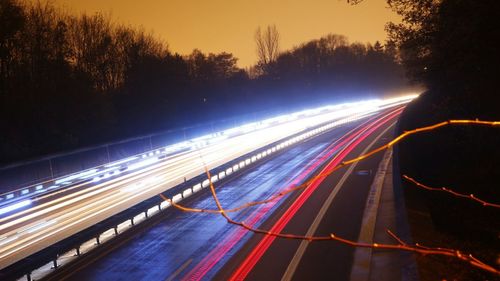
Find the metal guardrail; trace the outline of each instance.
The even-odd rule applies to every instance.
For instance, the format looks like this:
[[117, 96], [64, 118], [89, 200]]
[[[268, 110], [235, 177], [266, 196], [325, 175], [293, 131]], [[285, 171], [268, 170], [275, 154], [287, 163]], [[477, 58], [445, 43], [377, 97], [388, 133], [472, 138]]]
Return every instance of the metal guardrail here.
[[[2, 205], [9, 204], [38, 194], [68, 187], [87, 180], [86, 173], [99, 177], [110, 177], [122, 172], [127, 169], [127, 165], [149, 156], [166, 156], [177, 153], [194, 145], [198, 147], [203, 146], [213, 138], [230, 135], [230, 137], [242, 134], [262, 128], [263, 124], [267, 126], [272, 126], [288, 122], [290, 117], [296, 118], [319, 115], [326, 112], [330, 113], [347, 108], [354, 104], [341, 104], [311, 110], [307, 110], [286, 115], [272, 117], [264, 120], [247, 123], [235, 128], [236, 120], [224, 120], [216, 126], [212, 123], [203, 125], [204, 130], [199, 130], [200, 126], [190, 127], [194, 131], [189, 134], [197, 138], [187, 139], [186, 130], [172, 131], [122, 141], [93, 148], [79, 150], [69, 154], [57, 155], [51, 158], [41, 160], [18, 166], [12, 166], [5, 168], [0, 168], [0, 215]], [[16, 184], [8, 185], [9, 179], [24, 183], [18, 188], [11, 188]], [[174, 139], [184, 139], [180, 142], [172, 144]], [[170, 145], [165, 146], [167, 139], [171, 139]], [[2, 192], [2, 188], [11, 190]], [[30, 184], [25, 184], [28, 177]], [[367, 102], [355, 103], [361, 105]], [[203, 137], [198, 136], [205, 132]], [[238, 128], [243, 131], [237, 132]]]
[[[145, 201], [103, 222], [72, 237], [66, 239], [54, 245], [12, 265], [2, 270], [5, 273], [0, 273], [0, 278], [21, 278], [25, 276], [28, 281], [35, 275], [37, 279], [51, 272], [60, 266], [68, 263], [81, 255], [89, 252], [97, 246], [116, 237], [140, 223], [156, 215], [169, 208], [170, 204], [157, 197]], [[323, 124], [296, 134], [240, 157], [210, 171], [212, 175], [211, 179], [213, 183], [223, 180], [234, 174], [252, 166], [256, 163], [273, 155], [299, 142], [316, 136], [339, 126], [364, 118], [368, 114], [358, 114], [350, 117]], [[165, 191], [172, 200], [177, 203], [208, 187], [209, 183], [206, 175], [202, 174], [180, 185]]]
[[[150, 135], [95, 147], [78, 150], [67, 154], [58, 155], [32, 162], [0, 168], [0, 207], [8, 202], [20, 200], [48, 191], [52, 191], [84, 182], [86, 180], [74, 181], [87, 173], [98, 173], [92, 176], [101, 176], [105, 177], [107, 173], [121, 171], [118, 166], [113, 170], [105, 169], [122, 163], [122, 167], [149, 156], [159, 156], [167, 157], [188, 148], [178, 144], [192, 145], [199, 140], [201, 134], [216, 136], [238, 124], [236, 120], [228, 119], [221, 121]], [[258, 126], [259, 122], [252, 122], [247, 124]], [[22, 183], [9, 185], [8, 182]], [[182, 140], [175, 144], [175, 140]], [[15, 179], [9, 181], [7, 178]]]
[[51, 155], [34, 160], [16, 163], [0, 167], [0, 202], [31, 193], [36, 192], [51, 186], [51, 182], [58, 178], [68, 176], [128, 158], [164, 148], [172, 144], [189, 140], [207, 134], [212, 134], [251, 122], [257, 122], [257, 118], [268, 118], [272, 115], [268, 112], [259, 112], [259, 113], [220, 120], [177, 129], [164, 131], [144, 136], [132, 138], [58, 154]]

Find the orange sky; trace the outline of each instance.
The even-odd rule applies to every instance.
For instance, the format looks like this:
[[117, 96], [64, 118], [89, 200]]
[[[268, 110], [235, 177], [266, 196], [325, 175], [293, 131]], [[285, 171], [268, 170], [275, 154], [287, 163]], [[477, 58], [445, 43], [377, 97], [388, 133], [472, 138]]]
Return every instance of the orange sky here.
[[367, 0], [355, 6], [348, 5], [345, 0], [153, 0], [55, 0], [54, 2], [76, 13], [84, 12], [93, 13], [97, 11], [110, 12], [113, 18], [119, 22], [136, 26], [143, 26], [147, 31], [152, 30], [155, 34], [168, 43], [171, 51], [187, 55], [196, 47], [205, 52], [230, 52], [239, 58], [238, 66], [245, 67], [251, 65], [256, 61], [255, 47], [253, 35], [258, 25], [276, 24], [281, 36], [281, 50], [288, 49], [301, 43], [331, 33], [346, 35], [351, 41], [368, 42], [383, 41], [387, 38], [383, 27], [387, 21], [399, 20], [397, 16], [387, 8], [386, 0]]

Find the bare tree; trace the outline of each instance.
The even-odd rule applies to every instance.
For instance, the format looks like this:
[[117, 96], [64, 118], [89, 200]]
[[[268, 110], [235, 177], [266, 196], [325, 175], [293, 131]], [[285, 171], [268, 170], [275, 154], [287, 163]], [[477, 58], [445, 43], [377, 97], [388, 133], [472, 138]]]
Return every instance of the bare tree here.
[[256, 49], [260, 65], [264, 66], [269, 64], [273, 62], [277, 59], [279, 52], [279, 47], [280, 35], [275, 25], [268, 25], [262, 32], [261, 27], [258, 27], [255, 34]]

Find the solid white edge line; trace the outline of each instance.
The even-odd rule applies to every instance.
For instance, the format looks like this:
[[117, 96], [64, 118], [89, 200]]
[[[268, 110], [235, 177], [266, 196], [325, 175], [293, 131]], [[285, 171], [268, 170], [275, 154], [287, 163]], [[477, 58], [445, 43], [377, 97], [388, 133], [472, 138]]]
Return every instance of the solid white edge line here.
[[[360, 232], [358, 238], [359, 242], [373, 243], [373, 239], [374, 235], [377, 216], [383, 186], [388, 166], [392, 157], [392, 148], [387, 150], [379, 166], [366, 200]], [[353, 281], [362, 281], [369, 280], [371, 266], [372, 248], [356, 248], [354, 253], [353, 264], [351, 269], [350, 280]]]
[[[311, 236], [315, 233], [328, 209], [330, 208], [331, 204], [341, 188], [356, 166], [357, 166], [358, 162], [351, 165], [334, 188], [324, 203], [321, 208], [307, 232], [305, 236]], [[289, 281], [292, 279], [295, 272], [308, 246], [309, 242], [303, 239], [300, 244], [282, 277], [281, 281]], [[395, 122], [388, 127], [381, 133], [362, 151], [360, 155], [366, 154], [377, 141], [388, 131], [393, 127]]]

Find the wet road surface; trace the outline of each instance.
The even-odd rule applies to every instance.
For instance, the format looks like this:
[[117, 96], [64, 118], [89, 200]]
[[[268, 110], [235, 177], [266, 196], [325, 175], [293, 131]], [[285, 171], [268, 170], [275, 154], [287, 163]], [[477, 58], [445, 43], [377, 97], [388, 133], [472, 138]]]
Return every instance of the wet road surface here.
[[[170, 208], [165, 219], [116, 248], [99, 257], [83, 258], [72, 266], [70, 272], [63, 270], [47, 278], [54, 280], [68, 279], [75, 280], [149, 280], [212, 279], [233, 255], [237, 254], [243, 245], [254, 235], [243, 229], [229, 224], [219, 215], [200, 213], [187, 213]], [[339, 128], [308, 141], [299, 144], [256, 167], [248, 170], [217, 188], [217, 192], [222, 205], [226, 208], [236, 207], [250, 201], [266, 199], [293, 184], [298, 184], [316, 170], [310, 168], [311, 164], [318, 162], [336, 140], [352, 129], [356, 123]], [[269, 204], [261, 205], [230, 214], [233, 219], [246, 222], [255, 226], [259, 226], [286, 201], [282, 199]], [[181, 203], [197, 208], [216, 209], [215, 203], [207, 189]]]

